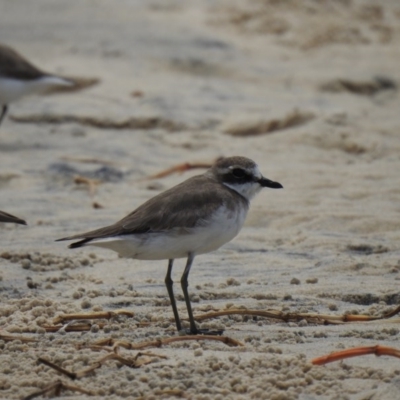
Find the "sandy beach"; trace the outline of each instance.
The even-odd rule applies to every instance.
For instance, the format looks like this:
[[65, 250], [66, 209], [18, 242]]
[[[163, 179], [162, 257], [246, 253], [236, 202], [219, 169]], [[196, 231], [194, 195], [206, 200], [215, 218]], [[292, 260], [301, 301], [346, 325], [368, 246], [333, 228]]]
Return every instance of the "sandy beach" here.
[[[245, 225], [237, 237], [217, 251], [196, 258], [188, 281], [195, 317], [208, 312], [233, 309], [341, 316], [345, 314], [379, 316], [400, 305], [400, 99], [398, 91], [400, 56], [400, 5], [397, 1], [347, 0], [339, 1], [219, 0], [211, 1], [153, 0], [91, 1], [0, 1], [0, 42], [9, 45], [41, 69], [65, 76], [99, 80], [98, 84], [81, 91], [27, 97], [12, 105], [0, 128], [0, 209], [27, 220], [28, 226], [0, 224], [0, 399], [22, 399], [58, 381], [83, 389], [88, 393], [63, 388], [58, 397], [74, 398], [140, 399], [181, 398], [201, 400], [236, 399], [308, 400], [331, 399], [379, 400], [400, 398], [400, 361], [396, 357], [367, 355], [319, 366], [311, 364], [311, 359], [351, 347], [380, 345], [400, 348], [398, 316], [373, 322], [325, 324], [308, 318], [285, 320], [231, 314], [199, 322], [200, 327], [224, 330], [224, 335], [242, 344], [235, 346], [212, 340], [179, 341], [141, 349], [98, 345], [101, 339], [138, 344], [178, 337], [164, 281], [168, 261], [143, 261], [119, 258], [114, 252], [91, 247], [71, 251], [59, 238], [112, 224], [151, 197], [206, 169], [194, 168], [153, 179], [155, 175], [179, 164], [209, 164], [221, 156], [243, 155], [256, 161], [265, 176], [284, 185], [284, 190], [263, 190], [252, 203]], [[68, 313], [113, 312], [126, 309], [128, 315], [114, 315], [109, 319], [90, 320], [88, 330], [71, 332], [65, 322], [55, 323], [55, 318]], [[177, 259], [173, 273], [180, 314], [187, 317], [179, 282], [186, 261]], [[73, 373], [98, 365], [93, 372], [73, 380], [37, 360], [45, 359]], [[114, 358], [95, 363], [114, 350], [131, 365]]]

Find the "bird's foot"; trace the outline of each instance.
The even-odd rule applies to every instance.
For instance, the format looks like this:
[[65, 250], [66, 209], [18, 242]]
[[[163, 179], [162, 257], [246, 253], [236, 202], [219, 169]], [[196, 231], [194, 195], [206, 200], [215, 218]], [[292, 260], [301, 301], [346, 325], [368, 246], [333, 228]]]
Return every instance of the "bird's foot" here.
[[187, 329], [183, 329], [179, 331], [179, 335], [185, 336], [186, 335], [210, 335], [221, 336], [224, 332], [224, 330], [219, 330], [201, 329], [197, 329], [197, 328], [194, 330], [189, 328]]

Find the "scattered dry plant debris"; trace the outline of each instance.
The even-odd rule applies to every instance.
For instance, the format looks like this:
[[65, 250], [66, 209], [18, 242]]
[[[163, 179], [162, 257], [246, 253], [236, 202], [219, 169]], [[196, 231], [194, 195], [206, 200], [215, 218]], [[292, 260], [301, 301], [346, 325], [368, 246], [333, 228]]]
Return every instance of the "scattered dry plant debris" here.
[[237, 137], [253, 136], [257, 136], [273, 132], [279, 130], [287, 129], [305, 124], [315, 118], [314, 114], [307, 112], [303, 112], [295, 110], [290, 113], [284, 117], [280, 119], [272, 119], [268, 121], [263, 121], [255, 123], [242, 124], [228, 128], [223, 132], [226, 134]]
[[[42, 325], [41, 328], [45, 329], [46, 332], [57, 332], [61, 331], [68, 332], [79, 332], [90, 331], [93, 325], [89, 322], [80, 322], [72, 321], [65, 325]], [[98, 321], [97, 325], [98, 325], [99, 329], [103, 329], [106, 324]]]
[[[139, 352], [133, 359], [131, 358], [126, 358], [116, 353], [110, 353], [103, 357], [95, 363], [97, 363], [101, 365], [107, 361], [110, 360], [115, 360], [126, 366], [127, 366], [131, 368], [139, 368], [144, 365], [146, 365], [152, 362], [152, 358], [148, 356], [146, 356], [142, 353]], [[158, 357], [157, 355], [153, 355], [153, 357]]]
[[[126, 310], [119, 310], [115, 311], [106, 311], [87, 313], [65, 314], [56, 317], [53, 321], [53, 325], [46, 325], [40, 326], [48, 332], [56, 332], [60, 331], [69, 332], [76, 332], [89, 331], [92, 327], [92, 323], [87, 320], [92, 319], [106, 319], [117, 318], [122, 315], [132, 318], [134, 315], [134, 313]], [[103, 329], [106, 323], [102, 322], [97, 323], [99, 329]], [[79, 321], [84, 320], [83, 323]], [[65, 324], [68, 320], [69, 322]]]
[[[208, 335], [200, 335], [196, 336], [189, 335], [185, 336], [179, 336], [156, 340], [143, 342], [135, 344], [125, 341], [115, 340], [111, 338], [103, 339], [96, 341], [94, 345], [90, 345], [89, 348], [96, 350], [107, 349], [107, 347], [112, 347], [107, 350], [115, 352], [121, 347], [130, 350], [139, 350], [150, 347], [156, 347], [158, 348], [168, 344], [180, 341], [197, 341], [212, 340], [221, 342], [227, 345], [232, 347], [243, 346], [241, 342], [226, 336]], [[82, 344], [81, 348], [89, 346], [83, 345]]]
[[2, 186], [9, 183], [12, 179], [19, 178], [21, 175], [14, 173], [0, 173], [0, 186]]
[[[41, 328], [45, 329], [46, 332], [57, 332], [61, 331], [66, 332], [79, 332], [90, 331], [92, 327], [92, 323], [87, 321], [85, 322], [71, 321], [63, 326], [63, 324], [57, 325], [41, 325]], [[137, 328], [147, 327], [151, 324], [148, 322], [140, 322], [136, 324]], [[103, 329], [107, 324], [103, 322], [97, 322], [96, 324], [99, 329]]]
[[296, 321], [305, 320], [310, 323], [329, 324], [341, 324], [351, 322], [364, 322], [387, 319], [392, 317], [400, 312], [400, 305], [395, 310], [385, 313], [381, 316], [358, 315], [346, 314], [339, 316], [318, 314], [306, 313], [284, 313], [278, 310], [270, 310], [266, 311], [258, 310], [236, 309], [231, 309], [207, 313], [199, 316], [195, 316], [195, 320], [200, 321], [217, 317], [231, 315], [249, 315], [282, 320], [286, 322], [291, 321]]
[[71, 77], [63, 76], [63, 78], [73, 82], [73, 86], [55, 86], [51, 87], [41, 94], [48, 95], [59, 93], [68, 93], [83, 90], [96, 85], [102, 81], [98, 78], [94, 77]]
[[376, 245], [376, 246], [365, 244], [348, 244], [346, 248], [347, 250], [367, 255], [385, 253], [389, 251], [389, 248], [385, 246], [381, 245]]
[[97, 190], [98, 185], [102, 183], [102, 181], [98, 179], [92, 179], [82, 176], [78, 175], [74, 175], [74, 183], [78, 185], [83, 184], [88, 186], [88, 188], [90, 196], [94, 196]]
[[10, 116], [10, 119], [15, 122], [24, 123], [46, 123], [51, 124], [74, 123], [101, 129], [116, 129], [139, 130], [143, 130], [162, 129], [171, 132], [175, 132], [184, 130], [189, 128], [184, 124], [160, 117], [133, 117], [120, 121], [109, 119], [101, 119], [96, 117], [72, 115], [40, 114], [30, 114], [32, 115], [16, 116]]
[[144, 92], [140, 90], [135, 90], [130, 93], [130, 96], [135, 98], [139, 98], [144, 96]]
[[117, 165], [117, 163], [113, 161], [98, 159], [99, 158], [82, 157], [68, 156], [65, 156], [61, 157], [61, 160], [71, 162], [76, 162], [88, 164], [97, 164], [104, 165], [113, 166]]
[[[363, 2], [343, 1], [334, 3], [317, 1], [312, 3], [295, 1], [288, 1], [265, 0], [250, 2], [227, 2], [228, 6], [223, 8], [213, 16], [213, 23], [220, 26], [227, 24], [245, 35], [274, 35], [280, 45], [298, 48], [306, 51], [336, 44], [359, 45], [391, 43], [395, 34], [394, 27], [389, 23], [385, 15], [396, 12], [383, 6], [386, 2], [375, 2], [368, 5]], [[296, 14], [296, 20], [292, 16]]]
[[349, 92], [354, 94], [368, 96], [372, 96], [383, 90], [396, 90], [397, 86], [396, 82], [390, 78], [384, 77], [376, 77], [369, 81], [354, 81], [347, 79], [338, 79], [325, 83], [320, 86], [320, 90], [330, 92]]
[[92, 207], [95, 209], [102, 209], [105, 207], [99, 203], [95, 201], [92, 203]]
[[146, 178], [147, 179], [151, 180], [152, 179], [156, 179], [163, 178], [172, 174], [177, 173], [182, 173], [191, 169], [207, 169], [211, 167], [219, 158], [218, 158], [213, 162], [199, 162], [195, 163], [185, 162], [174, 166], [157, 173]]
[[[189, 398], [184, 391], [177, 389], [171, 389], [169, 390], [157, 390], [153, 393], [148, 394], [152, 398], [155, 396], [160, 399], [165, 398], [169, 398], [173, 396], [180, 398]], [[135, 400], [145, 400], [149, 398], [150, 397], [140, 397]]]
[[0, 334], [0, 340], [7, 341], [19, 340], [22, 342], [26, 343], [33, 342], [37, 342], [37, 340], [33, 338], [29, 338], [21, 336], [6, 335]]
[[39, 357], [37, 361], [38, 364], [43, 364], [55, 370], [60, 373], [65, 375], [71, 379], [73, 380], [77, 378], [77, 374], [69, 371], [41, 357]]
[[328, 363], [337, 361], [342, 360], [348, 358], [366, 355], [373, 354], [379, 356], [386, 355], [395, 357], [400, 358], [400, 350], [395, 348], [379, 345], [374, 346], [357, 347], [336, 352], [334, 352], [328, 355], [315, 358], [310, 362], [315, 365], [324, 365]]
[[48, 385], [42, 389], [31, 394], [23, 398], [23, 400], [30, 400], [40, 396], [47, 395], [51, 397], [56, 397], [60, 396], [62, 390], [68, 390], [77, 392], [88, 395], [94, 395], [96, 394], [92, 391], [87, 390], [73, 385], [67, 384], [61, 381], [62, 380], [58, 380]]
[[58, 316], [54, 318], [53, 323], [55, 324], [64, 323], [67, 321], [77, 320], [100, 319], [107, 319], [116, 318], [121, 315], [132, 318], [134, 317], [134, 313], [126, 310], [118, 310], [116, 311], [105, 311], [86, 313], [64, 314]]
[[86, 368], [76, 372], [72, 372], [65, 369], [57, 365], [52, 362], [41, 357], [38, 358], [37, 363], [39, 364], [43, 364], [53, 369], [59, 373], [66, 376], [72, 380], [79, 379], [86, 376], [91, 374], [95, 370], [101, 368], [103, 364], [110, 360], [116, 361], [130, 368], [139, 368], [152, 362], [153, 357], [164, 358], [168, 358], [166, 357], [151, 353], [145, 353], [139, 352], [135, 357], [131, 358], [127, 358], [113, 352], [111, 352], [106, 355], [95, 361], [90, 366]]

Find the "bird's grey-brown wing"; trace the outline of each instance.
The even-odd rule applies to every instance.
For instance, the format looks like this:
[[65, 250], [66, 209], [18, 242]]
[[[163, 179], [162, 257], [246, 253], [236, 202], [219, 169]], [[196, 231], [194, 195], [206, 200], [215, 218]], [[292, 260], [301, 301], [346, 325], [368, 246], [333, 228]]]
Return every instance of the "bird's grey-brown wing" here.
[[234, 191], [212, 180], [201, 175], [192, 178], [150, 199], [131, 213], [113, 225], [89, 232], [65, 238], [59, 240], [83, 239], [79, 242], [75, 243], [69, 247], [79, 247], [91, 240], [129, 234], [138, 234], [168, 231], [173, 228], [189, 229], [206, 223], [209, 218], [222, 204], [231, 209], [235, 207], [237, 201], [242, 202], [247, 208], [248, 202]]
[[47, 74], [40, 70], [25, 59], [14, 50], [9, 47], [4, 45], [0, 45], [0, 76], [11, 78], [23, 80], [31, 80], [39, 78]]
[[17, 217], [2, 211], [0, 211], [0, 222], [7, 222], [21, 224], [26, 225], [26, 221], [23, 220]]

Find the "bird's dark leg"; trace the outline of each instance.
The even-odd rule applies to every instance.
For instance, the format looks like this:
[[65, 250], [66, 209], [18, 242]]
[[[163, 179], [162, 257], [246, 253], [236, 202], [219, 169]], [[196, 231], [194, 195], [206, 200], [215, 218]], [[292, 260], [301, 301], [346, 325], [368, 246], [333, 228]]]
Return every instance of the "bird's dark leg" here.
[[8, 108], [8, 106], [7, 105], [3, 105], [2, 108], [2, 110], [0, 116], [0, 125], [2, 121], [7, 112]]
[[195, 335], [199, 333], [195, 323], [192, 310], [188, 292], [187, 287], [188, 289], [188, 276], [194, 259], [194, 255], [193, 253], [189, 253], [185, 269], [181, 278], [181, 285], [188, 313], [190, 325], [190, 333]]
[[188, 257], [185, 269], [181, 278], [181, 285], [188, 313], [190, 325], [190, 330], [186, 333], [194, 335], [200, 334], [209, 335], [222, 335], [223, 330], [213, 331], [206, 329], [197, 329], [194, 318], [187, 288], [188, 288], [188, 277], [194, 258], [194, 253], [188, 253]]
[[165, 279], [165, 283], [168, 293], [173, 311], [174, 316], [176, 325], [178, 331], [182, 331], [182, 328], [175, 300], [173, 290], [173, 282], [171, 276], [172, 269], [173, 265], [173, 259], [170, 259], [168, 265], [168, 270]]

